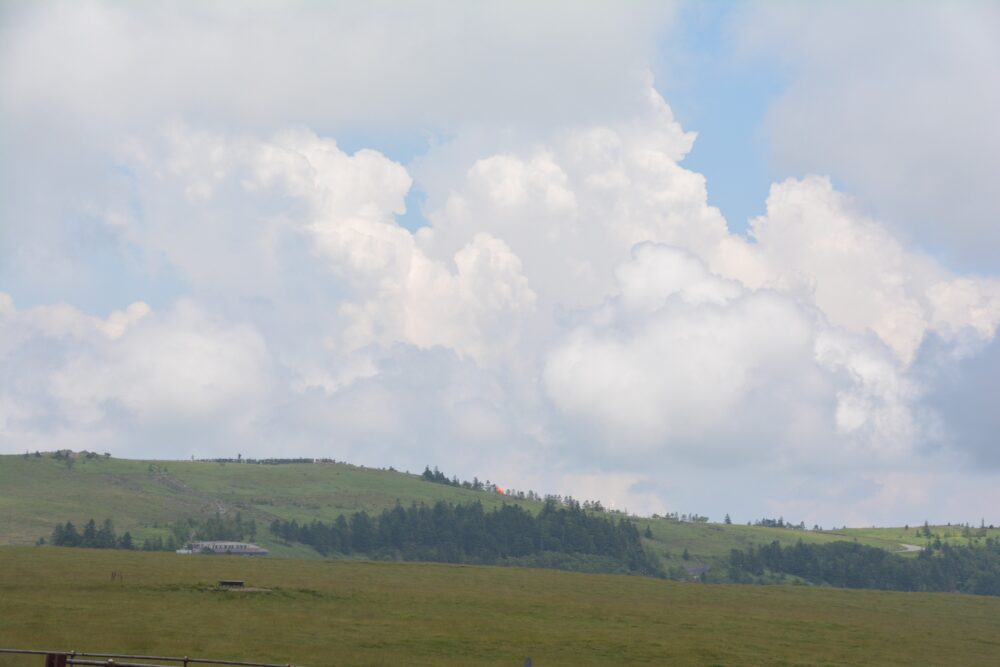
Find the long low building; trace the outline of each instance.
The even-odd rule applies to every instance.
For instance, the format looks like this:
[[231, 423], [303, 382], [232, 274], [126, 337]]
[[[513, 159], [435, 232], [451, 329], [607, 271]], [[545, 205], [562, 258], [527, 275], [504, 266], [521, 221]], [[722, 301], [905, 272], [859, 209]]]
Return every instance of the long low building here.
[[181, 554], [211, 554], [234, 555], [257, 556], [266, 556], [269, 552], [265, 549], [253, 543], [249, 543], [226, 541], [197, 541], [186, 544], [184, 548], [178, 549], [176, 553]]

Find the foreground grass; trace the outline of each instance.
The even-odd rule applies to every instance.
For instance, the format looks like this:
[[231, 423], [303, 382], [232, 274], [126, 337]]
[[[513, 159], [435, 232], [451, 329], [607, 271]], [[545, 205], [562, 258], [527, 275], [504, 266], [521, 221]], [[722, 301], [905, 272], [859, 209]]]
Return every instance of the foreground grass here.
[[[320, 562], [0, 546], [0, 646], [150, 653], [282, 662], [315, 667], [330, 665], [519, 665], [529, 655], [536, 665], [627, 664], [809, 665], [905, 664], [910, 665], [995, 664], [1000, 651], [1000, 599], [946, 594], [912, 594], [791, 587], [716, 586], [674, 583], [644, 578], [577, 574], [537, 570], [404, 563]], [[220, 578], [239, 578], [271, 592], [217, 592], [212, 586]], [[38, 667], [39, 660], [0, 659], [2, 665]], [[111, 571], [123, 573], [124, 581], [111, 581]]]

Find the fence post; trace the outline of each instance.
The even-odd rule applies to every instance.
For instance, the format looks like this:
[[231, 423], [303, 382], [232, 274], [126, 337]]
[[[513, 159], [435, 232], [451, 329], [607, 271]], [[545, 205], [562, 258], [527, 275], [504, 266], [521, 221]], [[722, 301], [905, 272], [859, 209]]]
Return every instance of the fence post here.
[[50, 653], [46, 654], [45, 663], [45, 667], [66, 667], [67, 663], [67, 654], [58, 654]]

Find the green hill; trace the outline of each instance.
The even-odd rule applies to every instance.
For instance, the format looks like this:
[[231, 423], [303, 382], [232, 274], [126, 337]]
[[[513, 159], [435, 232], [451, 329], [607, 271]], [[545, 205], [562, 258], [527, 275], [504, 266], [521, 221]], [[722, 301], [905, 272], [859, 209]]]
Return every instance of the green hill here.
[[377, 512], [399, 503], [432, 503], [441, 500], [457, 503], [478, 501], [488, 508], [512, 501], [537, 509], [541, 503], [513, 499], [494, 493], [471, 490], [427, 482], [418, 475], [332, 463], [265, 465], [184, 461], [152, 461], [78, 457], [70, 462], [50, 456], [6, 456], [0, 456], [0, 544], [33, 544], [39, 537], [48, 537], [56, 525], [68, 521], [111, 518], [118, 532], [130, 531], [136, 540], [167, 535], [166, 525], [190, 517], [208, 518], [218, 513], [231, 516], [239, 512], [245, 520], [254, 519], [262, 527], [257, 540], [277, 554], [302, 557], [316, 557], [311, 549], [282, 545], [263, 528], [273, 520], [332, 521], [342, 514], [360, 511]]
[[[40, 456], [0, 455], [0, 544], [25, 545], [50, 536], [56, 524], [111, 518], [119, 534], [129, 531], [138, 543], [148, 538], [166, 537], [170, 523], [192, 517], [207, 518], [219, 513], [230, 516], [240, 513], [245, 520], [254, 519], [260, 527], [256, 540], [277, 555], [301, 558], [317, 558], [319, 554], [305, 546], [284, 544], [265, 529], [274, 520], [309, 522], [316, 519], [326, 522], [360, 510], [375, 514], [398, 503], [480, 502], [488, 509], [507, 503], [517, 503], [536, 513], [542, 503], [430, 482], [418, 475], [337, 463], [311, 463], [271, 465], [183, 461], [149, 461], [79, 456], [73, 459], [57, 459], [50, 454]], [[693, 523], [661, 518], [635, 519], [643, 533], [648, 526], [652, 538], [644, 540], [647, 548], [662, 558], [666, 567], [677, 572], [686, 567], [725, 558], [731, 549], [777, 541], [789, 546], [798, 540], [819, 543], [848, 539], [895, 551], [900, 543], [925, 544], [914, 535], [917, 529], [854, 529], [845, 531], [821, 532], [711, 523]], [[962, 532], [957, 528], [947, 531], [952, 540]], [[992, 530], [990, 536], [1000, 537], [1000, 530]]]

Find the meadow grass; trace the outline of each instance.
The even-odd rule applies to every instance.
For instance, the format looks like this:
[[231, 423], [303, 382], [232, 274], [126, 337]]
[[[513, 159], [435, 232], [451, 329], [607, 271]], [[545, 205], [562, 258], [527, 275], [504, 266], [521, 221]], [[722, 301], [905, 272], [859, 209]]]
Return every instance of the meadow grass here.
[[[789, 665], [903, 664], [918, 665], [995, 664], [1000, 651], [1000, 598], [942, 594], [912, 594], [799, 587], [684, 584], [639, 577], [576, 574], [553, 571], [411, 563], [326, 562], [28, 547], [0, 547], [0, 646], [179, 655], [280, 662], [313, 667], [332, 665], [519, 665], [530, 655], [536, 665], [644, 664]], [[214, 589], [218, 579], [239, 579], [270, 592], [224, 592]], [[0, 658], [0, 665], [39, 667], [41, 659]]]

